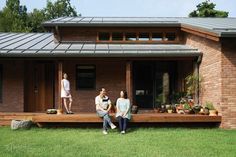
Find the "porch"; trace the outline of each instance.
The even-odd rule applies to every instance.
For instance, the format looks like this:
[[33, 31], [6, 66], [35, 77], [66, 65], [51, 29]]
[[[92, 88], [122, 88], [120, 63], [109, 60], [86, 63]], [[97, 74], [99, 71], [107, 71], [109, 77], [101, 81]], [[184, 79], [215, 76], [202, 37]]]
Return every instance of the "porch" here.
[[[6, 113], [0, 112], [0, 126], [6, 126], [10, 125], [11, 121], [11, 120], [15, 119], [20, 120], [31, 120], [35, 123], [40, 127], [46, 124], [64, 123], [74, 123], [78, 124], [78, 126], [83, 123], [83, 124], [88, 123], [102, 123], [102, 119], [98, 117], [95, 113], [76, 113], [72, 115], [59, 115], [40, 113], [25, 113], [27, 112], [18, 113], [14, 112], [10, 113], [4, 112]], [[146, 124], [151, 123], [158, 123], [156, 124], [163, 123], [187, 124], [190, 123], [194, 125], [198, 125], [200, 123], [214, 124], [215, 125], [220, 124], [222, 118], [219, 114], [219, 116], [197, 115], [188, 114], [166, 113], [141, 113], [139, 114], [132, 114], [132, 118], [130, 122], [134, 124], [134, 125], [137, 124], [141, 123]], [[115, 115], [111, 113], [112, 122], [116, 122]]]

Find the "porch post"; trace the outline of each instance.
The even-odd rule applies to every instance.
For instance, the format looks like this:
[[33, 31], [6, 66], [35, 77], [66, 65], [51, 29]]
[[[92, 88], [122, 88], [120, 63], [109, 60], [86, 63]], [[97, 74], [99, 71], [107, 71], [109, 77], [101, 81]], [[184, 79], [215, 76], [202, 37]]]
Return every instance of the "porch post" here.
[[58, 111], [59, 109], [62, 113], [62, 106], [61, 91], [61, 82], [63, 73], [62, 75], [63, 68], [63, 64], [62, 61], [58, 61], [58, 102], [57, 100], [58, 106]]
[[133, 84], [132, 79], [133, 81], [132, 74], [132, 61], [127, 61], [126, 64], [126, 90], [128, 94], [128, 96], [132, 105], [133, 102]]
[[194, 76], [196, 76], [197, 80], [195, 83], [196, 83], [195, 87], [196, 85], [195, 92], [194, 99], [197, 104], [199, 104], [199, 89], [200, 91], [199, 86], [199, 66], [200, 62], [198, 57], [197, 61], [194, 61]]

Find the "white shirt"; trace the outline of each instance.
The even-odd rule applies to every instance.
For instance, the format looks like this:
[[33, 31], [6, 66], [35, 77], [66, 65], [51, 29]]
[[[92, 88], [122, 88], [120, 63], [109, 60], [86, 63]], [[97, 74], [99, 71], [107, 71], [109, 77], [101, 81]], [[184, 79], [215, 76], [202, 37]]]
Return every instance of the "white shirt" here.
[[106, 110], [108, 107], [110, 103], [111, 105], [111, 102], [109, 98], [110, 97], [104, 96], [106, 97], [101, 98], [99, 94], [95, 99], [95, 104], [100, 106], [102, 108]]
[[64, 88], [66, 91], [70, 91], [70, 82], [66, 79], [62, 79], [62, 83], [64, 87]]

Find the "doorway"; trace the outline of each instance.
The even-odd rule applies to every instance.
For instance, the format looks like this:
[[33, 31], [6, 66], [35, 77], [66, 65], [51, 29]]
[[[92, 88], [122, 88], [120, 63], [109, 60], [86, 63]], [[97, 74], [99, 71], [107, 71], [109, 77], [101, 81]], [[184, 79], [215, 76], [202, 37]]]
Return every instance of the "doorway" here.
[[54, 100], [54, 86], [55, 80], [54, 82], [55, 76], [55, 66], [53, 62], [39, 61], [27, 61], [26, 60], [25, 65], [24, 94], [25, 92], [24, 100], [25, 104], [24, 108], [25, 112], [44, 112], [47, 110], [45, 109], [54, 108], [55, 101]]
[[177, 66], [175, 61], [136, 61], [138, 62], [133, 62], [133, 74], [134, 78], [133, 83], [134, 91], [133, 96], [134, 94], [134, 99], [139, 108], [146, 109], [152, 109], [156, 107], [160, 106], [163, 104], [170, 103], [169, 99], [171, 94], [175, 89], [176, 87], [175, 88], [176, 83], [175, 82], [176, 78]]

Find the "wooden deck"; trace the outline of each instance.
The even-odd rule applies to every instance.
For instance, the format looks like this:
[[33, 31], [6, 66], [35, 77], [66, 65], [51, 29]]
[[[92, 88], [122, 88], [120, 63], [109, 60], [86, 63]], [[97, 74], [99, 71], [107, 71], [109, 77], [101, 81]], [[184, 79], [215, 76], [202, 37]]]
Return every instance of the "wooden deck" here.
[[[14, 119], [25, 120], [23, 119], [31, 120], [36, 123], [38, 124], [51, 123], [101, 123], [102, 119], [98, 117], [95, 113], [77, 113], [70, 115], [62, 114], [64, 115], [51, 115], [43, 113], [1, 113], [0, 111], [0, 126], [6, 125], [10, 125], [11, 120]], [[185, 114], [180, 114], [172, 113], [174, 114], [162, 113], [143, 113], [141, 114], [133, 114], [130, 122], [135, 123], [220, 123], [222, 117], [220, 116], [197, 115]], [[112, 121], [116, 122], [115, 116], [114, 114], [111, 114]]]

